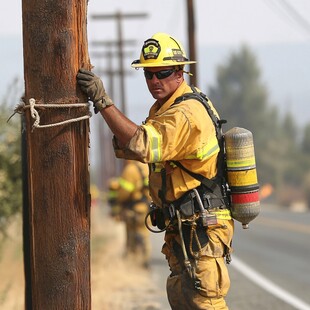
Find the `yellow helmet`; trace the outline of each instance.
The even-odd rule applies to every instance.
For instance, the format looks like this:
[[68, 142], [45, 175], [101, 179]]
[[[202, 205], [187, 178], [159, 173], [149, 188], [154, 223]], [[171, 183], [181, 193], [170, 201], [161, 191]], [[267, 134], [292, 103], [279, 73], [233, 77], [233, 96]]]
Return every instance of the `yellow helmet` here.
[[186, 58], [186, 55], [182, 46], [179, 42], [168, 34], [164, 33], [156, 33], [149, 39], [144, 42], [140, 56], [140, 59], [133, 61], [131, 65], [133, 68], [150, 67], [174, 66], [190, 64], [196, 63], [196, 61], [191, 61]]

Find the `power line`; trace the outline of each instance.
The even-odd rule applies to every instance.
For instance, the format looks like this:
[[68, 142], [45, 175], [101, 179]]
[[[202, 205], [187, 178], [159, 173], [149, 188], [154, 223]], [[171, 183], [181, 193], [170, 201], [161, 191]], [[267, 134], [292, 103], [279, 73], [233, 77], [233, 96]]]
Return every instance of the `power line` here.
[[294, 23], [288, 15], [280, 8], [276, 2], [277, 1], [269, 0], [264, 0], [264, 1], [269, 8], [282, 19], [285, 21], [283, 22], [289, 23], [294, 27], [296, 27], [295, 23]]
[[308, 35], [310, 35], [310, 24], [287, 0], [264, 0], [267, 6], [275, 13], [283, 19], [286, 23], [290, 23], [290, 24], [297, 29], [298, 27], [299, 31], [301, 29]]
[[298, 24], [309, 34], [310, 34], [310, 24], [295, 8], [286, 0], [282, 0], [282, 6], [284, 6], [291, 16], [296, 22]]

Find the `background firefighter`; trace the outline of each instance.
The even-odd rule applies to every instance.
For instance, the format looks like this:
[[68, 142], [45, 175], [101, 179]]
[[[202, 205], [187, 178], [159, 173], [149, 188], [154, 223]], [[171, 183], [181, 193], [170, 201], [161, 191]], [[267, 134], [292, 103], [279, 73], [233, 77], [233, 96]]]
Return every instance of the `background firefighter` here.
[[[154, 203], [152, 215], [153, 223], [162, 230], [166, 230], [165, 243], [162, 250], [168, 261], [171, 273], [167, 280], [167, 294], [172, 309], [228, 309], [224, 299], [230, 287], [230, 281], [224, 258], [230, 256], [233, 231], [233, 221], [222, 196], [215, 194], [202, 186], [201, 182], [191, 175], [188, 171], [201, 175], [208, 180], [216, 176], [219, 148], [214, 125], [204, 106], [196, 99], [182, 100], [183, 95], [194, 92], [184, 79], [184, 65], [194, 63], [186, 58], [182, 45], [174, 38], [167, 34], [158, 33], [143, 43], [140, 58], [132, 63], [133, 68], [143, 68], [147, 86], [155, 101], [144, 124], [139, 126], [132, 122], [117, 109], [105, 91], [101, 80], [90, 71], [80, 69], [77, 78], [82, 89], [94, 103], [95, 112], [100, 112], [114, 134], [114, 147], [117, 157], [138, 160], [149, 164], [150, 170], [149, 180], [151, 197]], [[217, 115], [212, 103], [208, 101], [213, 113]], [[202, 221], [202, 213], [206, 215]], [[181, 163], [181, 167], [174, 163]]]
[[119, 221], [121, 220], [121, 206], [117, 199], [118, 192], [119, 188], [119, 181], [117, 177], [112, 177], [114, 178], [109, 179], [108, 184], [107, 201], [110, 208], [110, 215], [114, 220]]
[[128, 258], [132, 258], [141, 262], [143, 267], [149, 267], [150, 249], [150, 243], [149, 232], [144, 224], [144, 220], [149, 208], [150, 198], [148, 187], [148, 165], [135, 161], [126, 160], [125, 165], [120, 177], [118, 179], [119, 186], [117, 188], [115, 198], [116, 198], [116, 202], [120, 207], [120, 218], [124, 221], [126, 229], [126, 243], [125, 256]]

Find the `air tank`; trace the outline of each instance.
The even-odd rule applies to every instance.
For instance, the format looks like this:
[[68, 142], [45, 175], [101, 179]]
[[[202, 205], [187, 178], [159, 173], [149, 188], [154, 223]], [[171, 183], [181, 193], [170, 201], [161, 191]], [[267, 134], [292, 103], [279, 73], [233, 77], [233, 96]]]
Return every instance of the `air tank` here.
[[255, 156], [254, 150], [253, 135], [249, 130], [243, 128], [235, 127], [225, 133], [225, 144], [227, 168], [227, 179], [231, 193], [231, 214], [234, 219], [242, 223], [242, 227], [246, 230], [249, 226], [249, 222], [256, 218], [260, 211], [259, 190], [259, 186], [257, 178]]

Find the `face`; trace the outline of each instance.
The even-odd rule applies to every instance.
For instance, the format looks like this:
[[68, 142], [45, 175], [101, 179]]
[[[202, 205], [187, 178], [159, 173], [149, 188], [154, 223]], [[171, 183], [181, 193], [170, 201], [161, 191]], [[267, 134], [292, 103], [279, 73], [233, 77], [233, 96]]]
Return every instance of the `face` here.
[[[182, 69], [178, 71], [174, 71], [172, 74], [165, 78], [160, 79], [154, 74], [151, 79], [146, 78], [146, 82], [149, 90], [154, 99], [156, 99], [161, 105], [170, 98], [170, 97], [175, 91], [183, 81], [183, 74]], [[164, 70], [172, 70], [176, 68], [172, 66], [170, 67], [164, 67], [144, 68], [144, 70], [150, 72], [155, 73]]]

